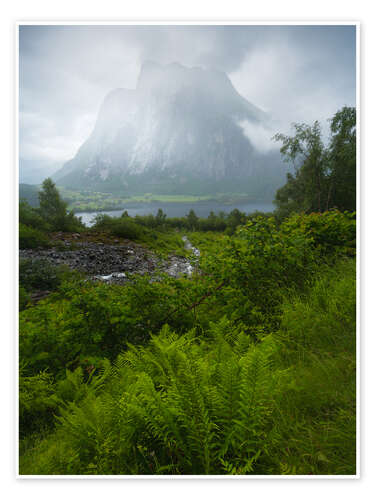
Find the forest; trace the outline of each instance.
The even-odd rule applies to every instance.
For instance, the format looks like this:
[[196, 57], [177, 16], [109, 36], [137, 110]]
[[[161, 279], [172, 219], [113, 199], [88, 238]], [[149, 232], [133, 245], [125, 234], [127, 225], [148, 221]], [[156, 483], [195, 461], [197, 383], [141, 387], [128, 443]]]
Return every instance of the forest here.
[[[343, 108], [331, 119], [329, 143], [323, 140], [320, 124], [294, 124], [294, 136], [276, 135], [284, 159], [295, 166], [284, 186], [275, 193], [275, 212], [246, 214], [236, 210], [199, 219], [192, 210], [183, 218], [168, 218], [160, 209], [157, 215], [130, 217], [125, 211], [119, 219], [99, 214], [93, 227], [87, 229], [69, 208], [50, 179], [45, 180], [39, 193], [39, 208], [32, 207], [24, 200], [19, 201], [19, 252], [30, 252], [19, 262], [19, 474], [27, 475], [356, 475], [356, 109]], [[142, 248], [162, 261], [174, 254], [191, 262], [192, 273], [172, 276], [156, 266], [151, 273], [126, 273], [125, 283], [101, 282], [82, 270], [44, 260], [41, 255], [63, 256], [88, 240], [95, 247], [134, 245], [132, 251]], [[200, 251], [199, 258], [183, 245], [183, 235]]]

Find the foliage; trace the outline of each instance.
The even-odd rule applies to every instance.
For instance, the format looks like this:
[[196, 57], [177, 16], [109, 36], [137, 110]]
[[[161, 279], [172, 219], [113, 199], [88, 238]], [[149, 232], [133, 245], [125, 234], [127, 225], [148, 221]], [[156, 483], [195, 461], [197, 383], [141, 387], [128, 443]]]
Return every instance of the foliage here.
[[194, 210], [191, 209], [188, 214], [187, 217], [187, 224], [190, 230], [193, 230], [197, 228], [198, 220], [198, 218], [194, 211]]
[[277, 191], [276, 198], [276, 202], [279, 206], [285, 204], [289, 205], [289, 198], [292, 204], [287, 208], [290, 210], [309, 211], [321, 211], [323, 207], [323, 201], [326, 181], [325, 179], [327, 170], [324, 147], [321, 135], [321, 128], [319, 122], [315, 121], [312, 127], [305, 124], [293, 124], [295, 134], [292, 138], [282, 134], [276, 134], [274, 139], [283, 143], [280, 151], [287, 161], [300, 163], [300, 167], [296, 169], [295, 175], [289, 173], [287, 185]]
[[25, 200], [21, 200], [19, 204], [19, 246], [21, 249], [47, 247], [51, 246], [48, 233], [52, 231], [77, 231], [85, 229], [80, 220], [72, 212], [68, 212], [66, 203], [61, 199], [57, 189], [51, 179], [46, 179], [43, 183], [42, 189], [39, 193], [40, 208], [32, 208]]
[[286, 161], [294, 164], [295, 174], [287, 173], [287, 183], [277, 191], [275, 201], [280, 216], [284, 217], [293, 212], [320, 212], [333, 208], [354, 211], [356, 206], [356, 108], [344, 107], [333, 116], [330, 128], [331, 134], [328, 146], [324, 146], [322, 137], [321, 126], [316, 120], [312, 126], [304, 124], [293, 124], [294, 136], [287, 136], [283, 134], [276, 134], [274, 139], [282, 142], [281, 153]]
[[78, 231], [83, 228], [81, 221], [73, 214], [75, 213], [67, 211], [67, 203], [61, 199], [60, 195], [57, 188], [50, 178], [46, 178], [43, 183], [41, 191], [39, 191], [39, 212], [41, 216], [49, 225], [52, 230], [57, 231]]
[[239, 325], [255, 338], [260, 334], [278, 326], [281, 305], [287, 292], [293, 290], [304, 291], [329, 256], [333, 263], [338, 253], [351, 253], [355, 231], [355, 220], [349, 215], [331, 212], [323, 215], [308, 215], [296, 216], [285, 222], [278, 229], [273, 218], [258, 217], [239, 230], [235, 238], [211, 239], [209, 250], [202, 255], [199, 272], [190, 279], [176, 279], [161, 275], [158, 279], [151, 281], [147, 276], [133, 278], [129, 286], [123, 287], [89, 283], [66, 283], [61, 287], [62, 279], [56, 268], [36, 262], [22, 262], [20, 271], [21, 283], [28, 291], [34, 288], [56, 290], [60, 286], [58, 294], [23, 312], [20, 318], [20, 352], [34, 369], [48, 368], [56, 373], [80, 364], [87, 356], [115, 358], [128, 342], [135, 344], [144, 343], [166, 322], [180, 334], [194, 327], [203, 332], [211, 321], [218, 321], [225, 314], [235, 325]]
[[[56, 291], [35, 305], [26, 307], [20, 314], [19, 354], [23, 364], [20, 381], [22, 397], [20, 472], [26, 474], [355, 474], [355, 214], [332, 210], [324, 213], [296, 214], [279, 223], [274, 217], [257, 215], [243, 219], [241, 212], [232, 214], [232, 229], [242, 223], [232, 235], [217, 231], [189, 233], [189, 240], [202, 251], [199, 266], [190, 278], [175, 279], [165, 275], [134, 277], [123, 286], [76, 280], [36, 262], [21, 262], [20, 279], [26, 292], [42, 285]], [[159, 213], [157, 229], [137, 223], [124, 214], [118, 225], [141, 228], [141, 238], [147, 242], [155, 234], [167, 241], [169, 220]], [[112, 232], [113, 219], [104, 219], [102, 228]]]
[[29, 295], [23, 286], [20, 285], [19, 288], [19, 310], [21, 311], [25, 309], [29, 301]]
[[159, 254], [165, 256], [171, 253], [182, 256], [186, 255], [181, 237], [173, 232], [165, 230], [164, 224], [165, 220], [165, 215], [161, 210], [156, 217], [151, 215], [141, 217], [137, 216], [133, 219], [125, 212], [118, 218], [102, 214], [98, 215], [95, 220], [95, 223], [91, 230], [95, 232], [99, 231], [108, 233], [122, 238], [136, 241], [145, 245]]
[[97, 376], [93, 388], [86, 384], [85, 395], [60, 407], [56, 432], [21, 459], [21, 473], [30, 474], [355, 474], [355, 293], [353, 285], [354, 267], [351, 262], [343, 262], [329, 275], [315, 281], [305, 299], [297, 295], [284, 303], [280, 330], [254, 343], [248, 335], [225, 318], [211, 325], [203, 338], [193, 330], [183, 335], [177, 335], [167, 326], [144, 347], [131, 346]]
[[244, 339], [223, 335], [225, 327], [222, 323], [210, 332], [215, 340], [207, 344], [194, 341], [193, 332], [180, 338], [165, 328], [159, 337], [153, 337], [147, 349], [132, 349], [119, 357], [101, 393], [95, 396], [91, 393], [79, 404], [72, 403], [62, 412], [59, 440], [68, 440], [76, 459], [72, 465], [75, 474], [178, 473], [208, 474], [252, 472], [255, 462], [266, 445], [265, 433], [272, 408], [271, 389], [273, 382], [270, 361], [273, 349], [271, 339], [256, 348]]
[[80, 278], [80, 276], [78, 272], [71, 271], [68, 267], [63, 265], [57, 266], [50, 264], [46, 259], [20, 259], [19, 264], [19, 284], [28, 292], [36, 290], [47, 290], [52, 291], [57, 290], [60, 285], [65, 281], [73, 281]]
[[330, 173], [328, 194], [329, 198], [327, 206], [334, 206], [341, 210], [349, 210], [354, 211], [356, 208], [356, 112], [355, 108], [345, 107], [334, 115], [331, 121], [331, 139], [329, 147], [329, 163]]
[[[71, 368], [80, 365], [94, 364], [104, 356], [114, 359], [127, 343], [144, 343], [149, 339], [150, 333], [159, 331], [163, 318], [169, 317], [170, 324], [178, 326], [183, 332], [194, 325], [194, 313], [187, 307], [185, 311], [182, 305], [187, 298], [184, 292], [188, 293], [188, 280], [176, 280], [165, 276], [163, 280], [151, 284], [148, 277], [135, 278], [132, 286], [122, 287], [114, 285], [86, 283], [65, 283], [56, 295], [42, 301], [38, 305], [23, 312], [20, 317], [20, 356], [28, 361], [28, 366], [34, 370], [48, 369], [55, 374], [64, 372], [65, 367]], [[93, 362], [87, 363], [87, 358], [92, 358]]]
[[203, 232], [214, 231], [220, 233], [224, 232], [229, 235], [233, 235], [237, 227], [259, 216], [270, 217], [272, 213], [264, 213], [257, 211], [247, 214], [237, 209], [232, 210], [230, 213], [220, 212], [218, 215], [211, 211], [207, 218], [197, 216], [193, 209], [184, 217], [168, 217], [160, 208], [155, 216], [151, 214], [142, 216], [138, 215], [134, 217], [129, 216], [128, 212], [124, 211], [121, 217], [111, 217], [106, 214], [98, 214], [95, 219], [95, 224], [92, 229], [94, 231], [102, 231], [111, 233], [117, 236], [132, 239], [146, 244], [156, 251], [159, 244], [167, 243], [167, 241], [176, 237], [174, 242], [170, 241], [171, 245], [166, 244], [166, 247], [170, 246], [171, 250], [179, 250], [179, 245], [181, 248], [181, 238], [177, 235], [173, 234], [173, 230], [180, 231], [194, 231]]
[[45, 219], [43, 219], [39, 212], [37, 208], [34, 208], [29, 205], [27, 201], [20, 201], [19, 206], [19, 222], [22, 224], [44, 232], [49, 231], [49, 226]]
[[19, 249], [50, 247], [50, 243], [46, 234], [38, 230], [24, 224], [20, 222], [19, 227]]
[[[275, 326], [278, 320], [277, 312], [286, 290], [296, 289], [301, 292], [322, 263], [322, 253], [318, 249], [307, 223], [303, 223], [303, 217], [308, 220], [310, 216], [298, 216], [292, 221], [287, 221], [278, 228], [274, 218], [259, 217], [255, 218], [239, 229], [235, 238], [228, 239], [222, 247], [202, 258], [201, 268], [204, 273], [213, 277], [216, 281], [220, 280], [224, 285], [220, 290], [216, 299], [222, 313], [228, 315], [234, 320], [244, 322], [248, 327], [257, 329], [259, 325], [264, 329]], [[327, 240], [327, 248], [331, 244]]]
[[23, 183], [19, 183], [19, 198], [21, 201], [23, 200], [27, 202], [30, 206], [34, 207], [38, 207], [39, 205], [38, 190], [38, 186]]
[[132, 240], [138, 240], [142, 239], [144, 232], [142, 228], [131, 220], [129, 217], [113, 218], [107, 215], [103, 214], [98, 214], [95, 219], [94, 230], [105, 231], [115, 235], [116, 236]]
[[[355, 261], [342, 260], [335, 267], [328, 270], [314, 283], [309, 294], [303, 298], [297, 295], [283, 305], [283, 311], [280, 329], [275, 338], [280, 346], [278, 365], [284, 368], [284, 378], [279, 381], [288, 387], [278, 402], [278, 426], [274, 430], [269, 455], [275, 465], [280, 464], [280, 474], [354, 474], [356, 459], [356, 310]], [[281, 441], [285, 441], [285, 446], [280, 446]]]
[[51, 375], [44, 371], [32, 376], [25, 376], [21, 367], [19, 379], [19, 420], [20, 424], [19, 429], [21, 438], [36, 431], [41, 432], [52, 425], [58, 401], [55, 396], [55, 389], [53, 379]]
[[309, 214], [295, 215], [284, 221], [281, 227], [288, 228], [288, 231], [299, 231], [311, 238], [313, 246], [318, 255], [326, 258], [331, 256], [344, 255], [354, 256], [356, 248], [356, 212], [340, 212], [337, 210], [331, 210], [324, 213], [313, 213]]

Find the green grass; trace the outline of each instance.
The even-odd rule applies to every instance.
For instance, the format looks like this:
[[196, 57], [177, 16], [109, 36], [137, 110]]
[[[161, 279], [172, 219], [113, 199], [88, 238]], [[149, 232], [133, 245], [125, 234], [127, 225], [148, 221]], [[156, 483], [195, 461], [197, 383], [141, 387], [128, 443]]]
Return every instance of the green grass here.
[[154, 194], [148, 193], [143, 195], [133, 196], [126, 199], [127, 202], [163, 202], [184, 203], [204, 201], [214, 200], [215, 198], [211, 195], [205, 195], [200, 196], [190, 195], [168, 195]]
[[157, 254], [163, 257], [173, 254], [183, 256], [187, 256], [188, 254], [184, 247], [181, 234], [173, 230], [160, 227], [156, 229], [151, 229], [142, 225], [137, 223], [134, 219], [127, 217], [112, 218], [106, 215], [100, 215], [96, 223], [90, 231], [107, 233], [118, 237], [134, 241], [143, 245]]
[[181, 234], [175, 232], [151, 231], [147, 235], [147, 232], [140, 240], [141, 243], [144, 244], [151, 250], [162, 257], [166, 257], [170, 255], [175, 255], [183, 257], [187, 257], [191, 254], [184, 248], [184, 243], [182, 240]]
[[239, 202], [245, 202], [250, 200], [249, 195], [242, 193], [223, 193], [196, 195], [184, 194], [159, 194], [147, 193], [140, 195], [131, 196], [91, 191], [76, 191], [62, 187], [58, 187], [60, 194], [68, 203], [68, 209], [73, 210], [77, 213], [87, 211], [105, 211], [123, 209], [127, 204], [148, 203], [195, 203], [205, 201], [216, 201], [225, 204], [229, 204]]
[[221, 232], [215, 231], [207, 231], [203, 232], [199, 231], [189, 232], [186, 231], [185, 233], [191, 243], [195, 247], [199, 249], [201, 255], [208, 255], [215, 252], [215, 248], [219, 245], [219, 247], [223, 245], [228, 241], [229, 237]]

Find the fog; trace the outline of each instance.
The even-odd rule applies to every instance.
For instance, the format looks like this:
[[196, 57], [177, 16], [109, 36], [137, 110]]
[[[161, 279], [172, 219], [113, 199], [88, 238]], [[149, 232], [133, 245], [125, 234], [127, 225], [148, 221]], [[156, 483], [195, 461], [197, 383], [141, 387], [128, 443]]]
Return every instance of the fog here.
[[240, 123], [246, 137], [251, 137], [258, 151], [267, 151], [278, 146], [269, 140], [276, 131], [289, 132], [291, 122], [311, 122], [317, 119], [323, 123], [327, 134], [327, 121], [342, 105], [355, 105], [355, 27], [351, 26], [86, 26], [34, 26], [20, 26], [19, 79], [20, 83], [19, 108], [21, 174], [34, 164], [58, 166], [73, 157], [82, 143], [92, 131], [101, 105], [106, 95], [115, 88], [135, 89], [141, 66], [146, 59], [163, 65], [177, 62], [188, 67], [196, 66], [224, 71], [238, 92], [253, 104], [269, 114], [268, 126], [256, 127], [246, 120]]

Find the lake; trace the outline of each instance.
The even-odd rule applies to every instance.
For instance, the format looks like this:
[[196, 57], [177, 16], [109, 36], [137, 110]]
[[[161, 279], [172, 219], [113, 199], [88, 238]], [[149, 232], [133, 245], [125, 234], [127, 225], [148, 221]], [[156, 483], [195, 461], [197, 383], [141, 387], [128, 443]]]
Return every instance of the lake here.
[[204, 201], [206, 202], [184, 203], [181, 202], [177, 203], [170, 202], [166, 203], [161, 202], [132, 204], [120, 210], [77, 213], [77, 216], [81, 217], [84, 224], [89, 227], [93, 225], [93, 220], [96, 215], [101, 214], [106, 214], [113, 217], [119, 217], [126, 210], [130, 216], [156, 214], [158, 209], [162, 209], [165, 214], [169, 217], [182, 217], [187, 215], [192, 208], [198, 217], [207, 217], [211, 211], [217, 214], [222, 211], [228, 213], [236, 208], [248, 214], [256, 211], [267, 212], [272, 212], [275, 207], [271, 202], [253, 202], [229, 204], [224, 204], [213, 201]]

